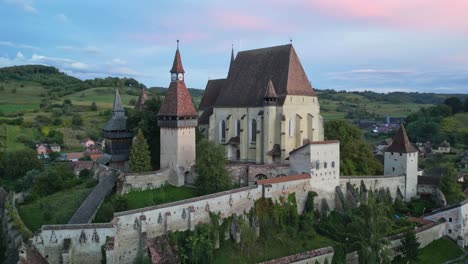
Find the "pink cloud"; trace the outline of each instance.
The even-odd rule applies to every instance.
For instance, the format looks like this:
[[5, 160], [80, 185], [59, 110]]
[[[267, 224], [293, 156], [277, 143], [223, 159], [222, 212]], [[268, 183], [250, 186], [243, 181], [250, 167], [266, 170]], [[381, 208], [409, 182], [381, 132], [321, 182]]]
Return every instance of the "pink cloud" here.
[[367, 23], [371, 22], [382, 25], [395, 26], [399, 28], [414, 29], [427, 31], [468, 32], [468, 16], [465, 14], [468, 9], [468, 1], [464, 0], [448, 0], [444, 1], [418, 0], [293, 0], [286, 2], [278, 0], [271, 0], [279, 7], [286, 6], [305, 9], [309, 12], [317, 12], [325, 16], [345, 21], [363, 21]]
[[174, 43], [178, 39], [186, 43], [195, 42], [206, 39], [207, 35], [202, 32], [192, 31], [188, 32], [161, 33], [157, 34], [158, 33], [131, 33], [126, 35], [130, 39], [147, 43]]
[[290, 33], [298, 28], [292, 26], [289, 22], [285, 21], [271, 20], [261, 16], [248, 14], [244, 12], [229, 10], [213, 10], [209, 13], [213, 20], [211, 23], [224, 30], [231, 30], [254, 31], [261, 31], [279, 33]]

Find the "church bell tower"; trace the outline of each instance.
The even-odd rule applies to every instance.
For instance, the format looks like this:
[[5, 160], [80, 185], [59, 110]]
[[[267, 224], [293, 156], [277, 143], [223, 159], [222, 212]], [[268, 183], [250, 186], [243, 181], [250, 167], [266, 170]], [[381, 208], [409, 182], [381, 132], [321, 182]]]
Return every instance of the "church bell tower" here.
[[160, 127], [160, 165], [161, 169], [169, 168], [174, 170], [176, 176], [171, 179], [173, 185], [180, 186], [186, 184], [193, 184], [193, 179], [191, 169], [195, 162], [196, 155], [195, 150], [195, 136], [198, 119], [198, 115], [193, 105], [192, 100], [184, 82], [184, 76], [185, 72], [182, 63], [178, 42], [172, 69], [170, 70], [171, 80], [167, 94], [161, 106], [158, 116], [158, 124]]

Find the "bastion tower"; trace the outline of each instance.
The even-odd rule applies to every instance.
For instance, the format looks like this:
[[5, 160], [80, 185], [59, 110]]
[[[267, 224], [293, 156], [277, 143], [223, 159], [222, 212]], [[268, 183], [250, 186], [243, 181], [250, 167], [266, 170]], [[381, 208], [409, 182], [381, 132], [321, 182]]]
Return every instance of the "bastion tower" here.
[[406, 179], [405, 193], [405, 198], [408, 202], [412, 198], [417, 196], [418, 151], [412, 146], [408, 138], [405, 128], [402, 124], [394, 137], [391, 145], [385, 150], [384, 159], [384, 175], [393, 176], [399, 176], [404, 175]]
[[118, 89], [116, 89], [113, 108], [111, 117], [102, 129], [105, 140], [104, 156], [98, 160], [98, 163], [108, 165], [113, 168], [121, 170], [126, 172], [128, 169], [128, 164], [133, 135], [127, 126], [125, 114]]
[[198, 122], [198, 115], [195, 109], [184, 81], [184, 72], [177, 40], [177, 48], [172, 68], [170, 71], [171, 75], [171, 80], [167, 94], [161, 106], [158, 116], [158, 124], [160, 127], [160, 165], [161, 169], [173, 169], [171, 180], [172, 184], [179, 186], [193, 183], [193, 179], [191, 169], [194, 164], [196, 156], [195, 149], [195, 141], [196, 129]]

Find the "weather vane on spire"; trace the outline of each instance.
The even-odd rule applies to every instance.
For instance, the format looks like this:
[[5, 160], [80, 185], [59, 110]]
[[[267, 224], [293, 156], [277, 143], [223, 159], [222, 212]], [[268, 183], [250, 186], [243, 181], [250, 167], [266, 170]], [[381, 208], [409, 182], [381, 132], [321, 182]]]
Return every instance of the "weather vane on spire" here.
[[179, 47], [179, 40], [177, 38], [177, 50]]

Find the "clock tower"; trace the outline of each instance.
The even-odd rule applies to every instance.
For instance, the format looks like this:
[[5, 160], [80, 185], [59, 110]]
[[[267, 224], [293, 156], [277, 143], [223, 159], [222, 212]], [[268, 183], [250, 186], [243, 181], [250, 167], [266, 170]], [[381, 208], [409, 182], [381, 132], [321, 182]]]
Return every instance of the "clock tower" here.
[[186, 184], [193, 184], [192, 167], [195, 162], [195, 132], [198, 122], [198, 115], [193, 105], [192, 100], [184, 82], [184, 70], [182, 64], [178, 41], [177, 42], [177, 48], [171, 71], [171, 81], [167, 92], [158, 114], [158, 124], [160, 128], [160, 169], [172, 169], [174, 173], [171, 173], [170, 183], [174, 185], [179, 186]]

